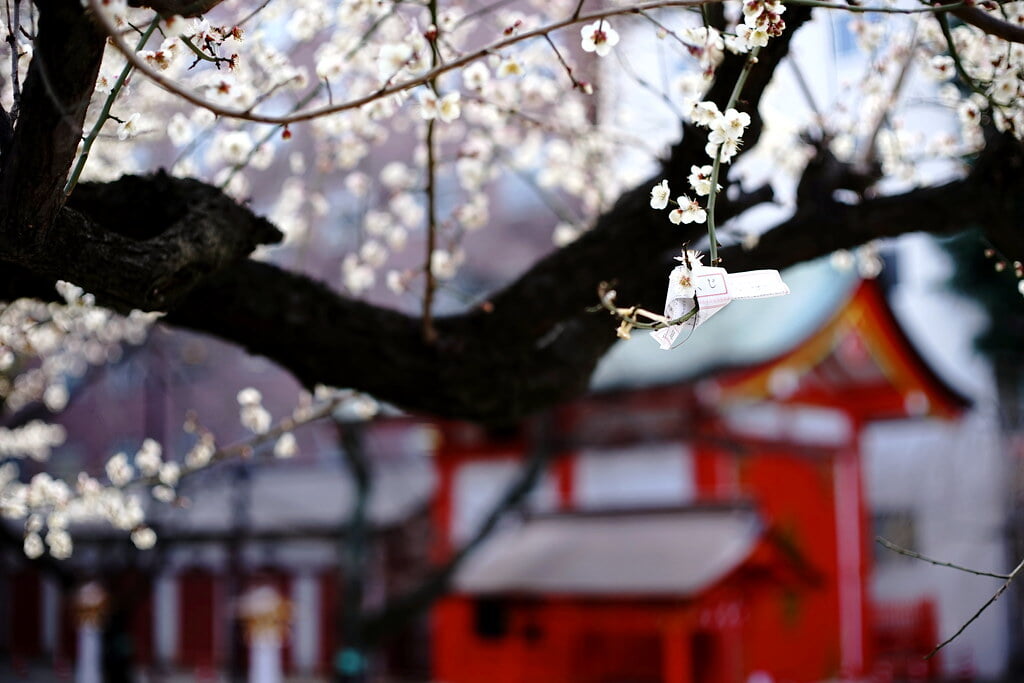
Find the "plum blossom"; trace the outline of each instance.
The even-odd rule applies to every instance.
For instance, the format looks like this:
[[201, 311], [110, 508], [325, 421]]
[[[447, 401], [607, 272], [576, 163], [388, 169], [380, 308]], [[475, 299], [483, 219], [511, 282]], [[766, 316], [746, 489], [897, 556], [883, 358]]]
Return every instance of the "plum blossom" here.
[[[688, 181], [691, 187], [698, 196], [706, 196], [710, 194], [711, 190], [711, 177], [714, 169], [711, 165], [697, 166], [695, 165], [691, 167], [691, 172], [688, 177]], [[721, 190], [721, 185], [717, 184], [716, 192]]]
[[460, 101], [461, 97], [460, 93], [456, 91], [442, 97], [438, 104], [438, 117], [442, 122], [449, 123], [459, 118], [461, 114], [461, 110]]
[[490, 79], [490, 72], [485, 64], [481, 62], [475, 62], [464, 70], [462, 74], [462, 80], [467, 89], [478, 91], [483, 89]]
[[139, 130], [139, 123], [141, 119], [141, 113], [135, 112], [119, 124], [118, 129], [117, 136], [119, 140], [123, 141], [138, 134]]
[[385, 79], [390, 79], [396, 76], [401, 69], [412, 59], [414, 50], [410, 45], [403, 43], [397, 43], [395, 44], [387, 44], [382, 47], [379, 54], [378, 63], [378, 68], [380, 76]]
[[35, 559], [41, 556], [44, 551], [44, 546], [42, 540], [37, 532], [30, 532], [24, 537], [23, 550], [25, 555], [30, 559]]
[[654, 186], [651, 190], [651, 195], [650, 204], [651, 208], [661, 210], [667, 207], [670, 196], [670, 190], [667, 179], [663, 179], [660, 183]]
[[273, 451], [276, 458], [285, 459], [295, 456], [298, 452], [297, 441], [293, 433], [287, 432], [279, 437], [275, 444]]
[[559, 247], [563, 247], [575, 241], [583, 233], [580, 229], [570, 223], [564, 222], [560, 222], [555, 228], [552, 236], [552, 240], [555, 245]]
[[702, 102], [694, 102], [690, 111], [690, 117], [694, 124], [701, 126], [710, 126], [721, 114], [716, 103], [712, 101], [706, 101]]
[[593, 52], [602, 57], [607, 56], [611, 50], [619, 41], [619, 35], [611, 26], [607, 20], [600, 19], [594, 23], [581, 28], [581, 47], [586, 52]]
[[710, 125], [709, 141], [719, 144], [727, 140], [737, 141], [741, 139], [746, 127], [750, 125], [751, 120], [749, 114], [730, 108], [713, 120]]
[[676, 284], [681, 288], [680, 295], [687, 298], [695, 296], [696, 292], [692, 277], [695, 267], [701, 265], [703, 255], [697, 251], [683, 249], [680, 256], [673, 257], [682, 264], [674, 269], [679, 278]]
[[497, 77], [502, 78], [509, 76], [518, 76], [523, 74], [524, 72], [522, 65], [516, 60], [512, 58], [509, 58], [502, 60], [497, 69]]
[[449, 123], [459, 118], [461, 114], [461, 108], [460, 104], [461, 96], [458, 91], [450, 93], [440, 98], [432, 91], [428, 89], [420, 94], [420, 113], [423, 119], [428, 120], [438, 119], [445, 123]]
[[707, 218], [707, 214], [705, 210], [696, 200], [692, 200], [686, 195], [682, 195], [677, 198], [678, 207], [669, 213], [669, 220], [674, 224], [704, 223]]
[[151, 528], [143, 526], [133, 531], [130, 536], [132, 542], [138, 549], [143, 550], [152, 548], [155, 544], [157, 539], [155, 533]]
[[122, 452], [115, 455], [108, 460], [105, 467], [108, 478], [113, 485], [118, 486], [122, 486], [128, 483], [133, 477], [133, 471], [128, 462], [127, 455]]

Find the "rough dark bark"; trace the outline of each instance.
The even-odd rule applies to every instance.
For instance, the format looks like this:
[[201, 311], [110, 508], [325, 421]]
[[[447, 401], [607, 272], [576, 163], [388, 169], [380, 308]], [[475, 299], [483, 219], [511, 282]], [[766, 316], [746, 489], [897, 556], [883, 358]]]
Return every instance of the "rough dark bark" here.
[[[71, 280], [113, 307], [168, 310], [167, 323], [212, 334], [272, 359], [309, 386], [318, 383], [361, 389], [408, 409], [485, 421], [513, 420], [584, 392], [595, 364], [615, 341], [613, 320], [586, 310], [597, 302], [597, 286], [602, 281], [614, 282], [622, 303], [658, 308], [663, 300], [665, 267], [682, 244], [702, 238], [704, 226], [674, 226], [649, 206], [649, 187], [663, 176], [680, 186], [692, 165], [706, 163], [704, 131], [686, 126], [658, 176], [624, 194], [581, 239], [541, 260], [513, 284], [493, 295], [487, 305], [436, 321], [437, 341], [425, 343], [419, 319], [340, 296], [311, 278], [246, 258], [255, 245], [278, 239], [275, 228], [207, 185], [160, 174], [78, 187], [71, 201], [46, 223], [50, 207], [61, 206], [51, 178], [66, 173], [71, 158], [48, 149], [40, 160], [5, 166], [4, 191], [24, 194], [12, 174], [50, 178], [50, 189], [37, 199], [38, 216], [21, 205], [2, 225], [9, 244], [0, 250], [0, 299], [21, 295], [48, 296], [55, 277]], [[800, 186], [801, 205], [793, 217], [764, 236], [759, 247], [749, 253], [731, 247], [723, 252], [728, 268], [781, 267], [876, 238], [920, 230], [947, 234], [982, 222], [996, 245], [1012, 258], [1024, 258], [1019, 226], [1024, 215], [1024, 177], [1020, 144], [1006, 137], [994, 137], [968, 176], [943, 186], [845, 204], [833, 200], [833, 191], [846, 182], [821, 170], [832, 162], [824, 156], [814, 160]], [[792, 7], [786, 15], [789, 31], [766, 47], [752, 71], [739, 106], [753, 116], [744, 143], [753, 147], [762, 128], [756, 107], [796, 31], [810, 16], [809, 8]], [[728, 56], [708, 97], [723, 106], [745, 58]], [[741, 212], [765, 195], [729, 200], [724, 191], [716, 213], [720, 223]], [[47, 148], [51, 136], [28, 139], [35, 126], [19, 120], [14, 155], [34, 144]], [[24, 103], [22, 119], [31, 120], [48, 105], [37, 98]], [[51, 31], [87, 35], [87, 29], [50, 20]], [[66, 8], [50, 11], [86, 24], [88, 20]], [[38, 249], [38, 234], [46, 234], [45, 249]], [[87, 89], [76, 83], [74, 101]], [[90, 78], [76, 65], [77, 78]]]
[[35, 254], [48, 249], [47, 232], [64, 203], [63, 187], [81, 137], [83, 123], [102, 58], [105, 38], [86, 16], [80, 2], [55, 1], [39, 3], [39, 26], [32, 60], [21, 95], [19, 116], [10, 148], [4, 156], [0, 173], [0, 244], [7, 253]]
[[223, 2], [223, 0], [128, 0], [129, 6], [150, 8], [158, 12], [163, 16], [179, 15], [185, 17], [195, 17], [204, 14]]

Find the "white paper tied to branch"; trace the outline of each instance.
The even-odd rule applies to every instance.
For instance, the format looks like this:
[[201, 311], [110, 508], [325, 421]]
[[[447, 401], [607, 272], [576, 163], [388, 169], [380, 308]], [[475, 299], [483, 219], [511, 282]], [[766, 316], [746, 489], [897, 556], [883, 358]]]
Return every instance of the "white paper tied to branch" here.
[[721, 267], [704, 266], [699, 263], [693, 263], [692, 268], [684, 264], [676, 267], [670, 272], [664, 315], [671, 320], [678, 319], [693, 310], [696, 301], [699, 307], [695, 316], [683, 323], [654, 331], [650, 334], [659, 344], [662, 350], [671, 350], [682, 331], [691, 331], [709, 319], [733, 300], [763, 298], [785, 295], [790, 291], [777, 270], [757, 270], [731, 274]]

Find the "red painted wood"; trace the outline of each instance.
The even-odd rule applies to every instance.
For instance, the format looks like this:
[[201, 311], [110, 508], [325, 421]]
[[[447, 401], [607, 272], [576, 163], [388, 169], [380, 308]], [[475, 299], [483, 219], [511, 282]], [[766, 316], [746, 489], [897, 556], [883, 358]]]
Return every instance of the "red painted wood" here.
[[215, 668], [218, 662], [216, 644], [219, 640], [217, 616], [218, 614], [216, 577], [206, 570], [192, 569], [179, 575], [179, 662], [184, 669], [196, 671], [207, 671]]
[[10, 605], [8, 611], [10, 621], [8, 627], [11, 657], [16, 662], [27, 662], [40, 657], [42, 653], [41, 635], [42, 589], [38, 573], [26, 570], [13, 573], [8, 582]]

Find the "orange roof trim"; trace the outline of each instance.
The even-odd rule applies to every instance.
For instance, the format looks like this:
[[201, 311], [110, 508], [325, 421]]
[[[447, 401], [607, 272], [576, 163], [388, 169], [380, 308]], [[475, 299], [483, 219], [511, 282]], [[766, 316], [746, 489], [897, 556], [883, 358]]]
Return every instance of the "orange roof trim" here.
[[[784, 400], [773, 385], [781, 375], [791, 377], [799, 382], [821, 367], [834, 355], [841, 344], [852, 334], [867, 352], [884, 381], [884, 386], [874, 385], [870, 388], [891, 393], [889, 405], [900, 405], [900, 416], [887, 411], [862, 415], [866, 419], [926, 415], [945, 418], [957, 417], [970, 405], [970, 401], [947, 384], [924, 362], [895, 318], [877, 282], [863, 280], [853, 291], [847, 301], [825, 324], [790, 351], [759, 366], [726, 374], [715, 379], [723, 400], [758, 400], [772, 398]], [[844, 387], [836, 387], [837, 393], [833, 400], [838, 402], [845, 398]], [[801, 403], [800, 390], [796, 389], [788, 400]], [[850, 389], [869, 388], [865, 385], [851, 385]]]

